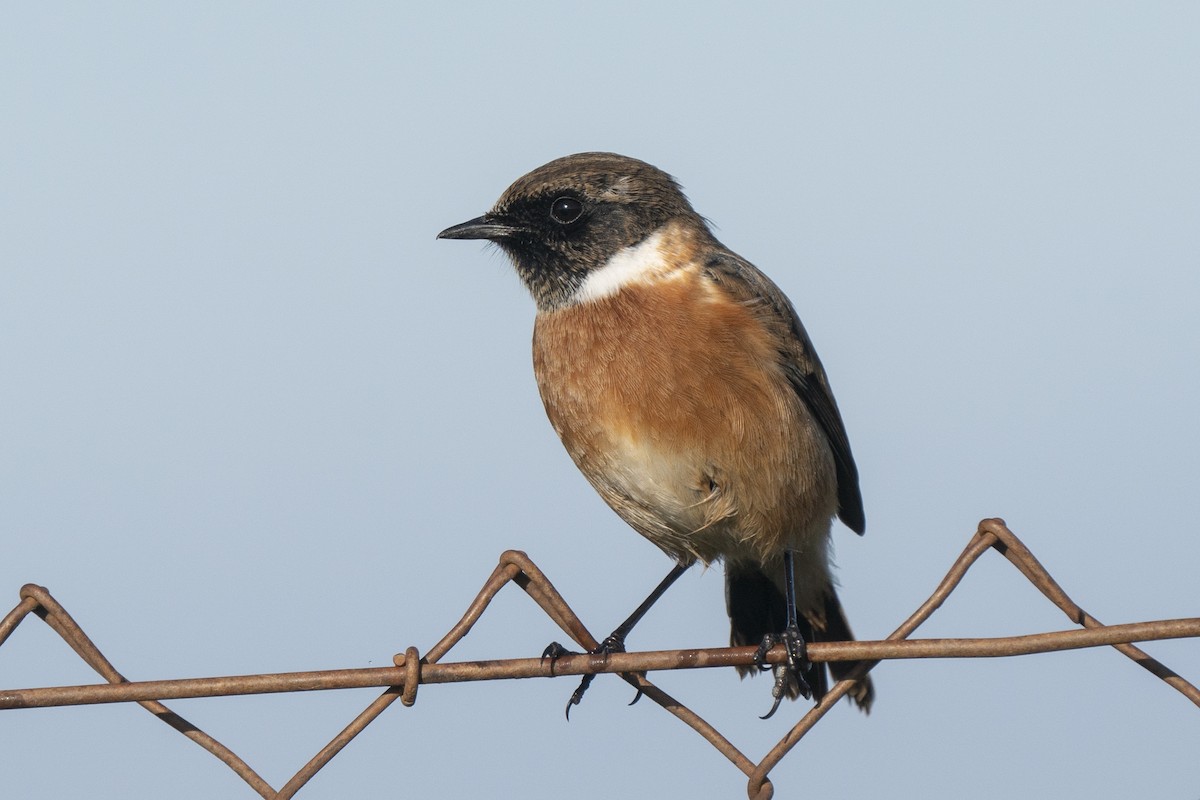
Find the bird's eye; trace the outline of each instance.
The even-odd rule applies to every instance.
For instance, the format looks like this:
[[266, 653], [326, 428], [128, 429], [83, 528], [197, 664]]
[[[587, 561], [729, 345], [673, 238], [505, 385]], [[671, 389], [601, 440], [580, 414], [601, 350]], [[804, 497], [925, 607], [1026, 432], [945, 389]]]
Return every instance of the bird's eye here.
[[572, 197], [565, 196], [555, 199], [551, 205], [550, 211], [550, 215], [553, 220], [561, 224], [570, 224], [578, 220], [581, 216], [583, 212], [583, 204], [578, 200]]

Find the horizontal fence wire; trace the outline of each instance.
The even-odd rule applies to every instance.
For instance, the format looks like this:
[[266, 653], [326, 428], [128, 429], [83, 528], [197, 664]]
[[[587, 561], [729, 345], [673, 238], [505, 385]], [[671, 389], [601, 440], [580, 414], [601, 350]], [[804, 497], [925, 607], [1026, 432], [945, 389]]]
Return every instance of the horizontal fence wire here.
[[[747, 794], [751, 800], [765, 800], [774, 794], [768, 774], [834, 705], [881, 660], [920, 658], [993, 658], [1103, 646], [1112, 646], [1200, 707], [1200, 690], [1132, 643], [1154, 640], [1200, 637], [1200, 617], [1105, 626], [1073, 602], [1018, 538], [998, 519], [984, 521], [932, 595], [886, 640], [808, 644], [806, 657], [813, 662], [858, 661], [856, 669], [836, 685], [762, 758], [754, 762], [700, 716], [652, 683], [644, 673], [665, 670], [744, 666], [756, 663], [757, 647], [710, 648], [599, 654], [567, 654], [556, 657], [441, 663], [441, 659], [471, 630], [499, 590], [512, 581], [525, 591], [562, 630], [588, 652], [600, 645], [538, 567], [524, 553], [508, 550], [460, 621], [422, 657], [414, 646], [395, 656], [395, 666], [152, 681], [127, 682], [46, 588], [30, 584], [21, 589], [19, 604], [0, 622], [0, 646], [30, 613], [43, 619], [107, 682], [100, 684], [0, 690], [0, 711], [104, 703], [136, 702], [222, 761], [262, 797], [277, 800], [293, 797], [331, 759], [396, 700], [413, 706], [420, 684], [617, 673], [641, 693], [692, 728], [748, 777]], [[162, 700], [374, 687], [385, 690], [277, 791], [239, 756], [162, 704]], [[996, 638], [909, 639], [910, 635], [937, 610], [983, 553], [996, 549], [1080, 629]], [[788, 659], [783, 646], [777, 646], [766, 654], [766, 663], [777, 664]]]

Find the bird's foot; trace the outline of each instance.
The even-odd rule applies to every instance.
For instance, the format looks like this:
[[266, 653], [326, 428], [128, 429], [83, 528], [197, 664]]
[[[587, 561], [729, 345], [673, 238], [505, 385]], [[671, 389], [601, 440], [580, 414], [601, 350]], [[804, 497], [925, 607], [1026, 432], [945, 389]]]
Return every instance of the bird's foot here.
[[[793, 622], [781, 634], [766, 634], [755, 653], [755, 664], [762, 670], [773, 669], [775, 678], [772, 690], [773, 704], [769, 711], [760, 718], [765, 720], [771, 718], [777, 710], [783, 698], [787, 695], [789, 685], [793, 680], [797, 685], [800, 693], [806, 698], [812, 697], [812, 689], [804, 677], [804, 673], [811, 667], [807, 658], [805, 642], [797, 626]], [[772, 666], [766, 663], [766, 655], [776, 644], [784, 644], [787, 655], [786, 662]]]
[[553, 663], [559, 658], [565, 655], [573, 655], [577, 652], [569, 650], [556, 641], [549, 644], [543, 651], [540, 658], [543, 662], [548, 659]]
[[[605, 638], [596, 649], [588, 651], [592, 655], [604, 655], [625, 652], [624, 640], [622, 636], [615, 633]], [[595, 677], [595, 673], [582, 676], [580, 683], [569, 699], [565, 710], [565, 714], [568, 721], [572, 706], [579, 705]], [[544, 649], [541, 658], [555, 660], [564, 655], [572, 655], [576, 653], [567, 649], [557, 642], [553, 642]], [[640, 689], [630, 705], [637, 702], [642, 695]]]

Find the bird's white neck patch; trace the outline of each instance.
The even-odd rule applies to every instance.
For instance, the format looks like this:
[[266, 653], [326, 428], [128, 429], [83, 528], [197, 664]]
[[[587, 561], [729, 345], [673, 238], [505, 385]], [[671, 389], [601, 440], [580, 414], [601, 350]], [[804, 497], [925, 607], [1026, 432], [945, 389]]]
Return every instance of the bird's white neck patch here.
[[667, 266], [664, 262], [661, 250], [663, 234], [660, 229], [639, 243], [618, 251], [601, 267], [588, 275], [571, 298], [574, 303], [590, 302], [614, 295], [627, 285], [652, 280], [667, 271]]

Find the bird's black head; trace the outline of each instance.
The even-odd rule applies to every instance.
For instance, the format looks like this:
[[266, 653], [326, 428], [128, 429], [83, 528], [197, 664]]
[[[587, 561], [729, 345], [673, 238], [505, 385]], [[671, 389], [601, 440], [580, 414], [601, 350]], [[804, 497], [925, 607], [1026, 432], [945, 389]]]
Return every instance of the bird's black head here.
[[641, 242], [670, 220], [683, 217], [704, 227], [703, 220], [694, 212], [677, 183], [668, 174], [645, 162], [611, 153], [583, 153], [557, 159], [521, 177], [506, 190], [492, 210], [482, 216], [440, 232], [439, 239], [488, 239], [500, 245], [507, 253], [541, 311], [566, 305], [590, 272], [603, 266], [616, 253]]

